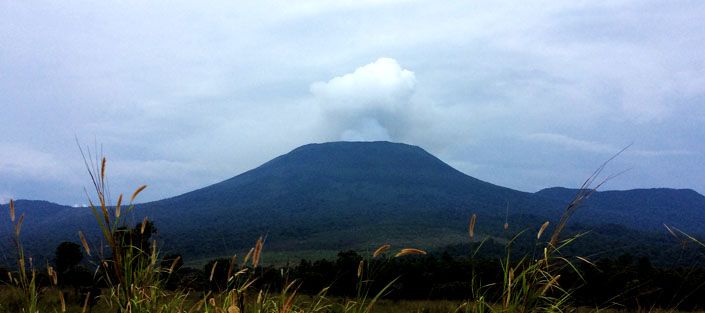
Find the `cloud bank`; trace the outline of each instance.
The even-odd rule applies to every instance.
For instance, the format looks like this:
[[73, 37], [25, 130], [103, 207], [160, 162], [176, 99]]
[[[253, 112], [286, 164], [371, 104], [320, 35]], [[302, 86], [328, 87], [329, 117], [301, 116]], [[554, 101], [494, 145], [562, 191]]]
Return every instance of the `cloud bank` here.
[[140, 197], [144, 201], [170, 197], [232, 177], [305, 143], [339, 140], [392, 140], [418, 145], [471, 176], [528, 192], [555, 185], [576, 186], [612, 153], [631, 143], [631, 148], [612, 163], [615, 172], [634, 169], [612, 181], [606, 188], [666, 187], [691, 188], [705, 194], [705, 105], [705, 31], [705, 2], [665, 3], [649, 1], [575, 2], [526, 1], [494, 2], [442, 1], [271, 1], [248, 3], [212, 2], [207, 4], [148, 2], [0, 2], [0, 169], [0, 196], [85, 204], [86, 174], [74, 139], [77, 135], [83, 145], [101, 144], [108, 159], [111, 191], [127, 193], [144, 184], [150, 185]]

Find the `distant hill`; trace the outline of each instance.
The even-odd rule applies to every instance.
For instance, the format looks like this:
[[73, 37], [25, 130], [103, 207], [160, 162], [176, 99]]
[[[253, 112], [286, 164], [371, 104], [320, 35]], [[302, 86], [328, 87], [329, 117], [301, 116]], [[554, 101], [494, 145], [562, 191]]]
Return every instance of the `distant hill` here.
[[[597, 191], [584, 201], [582, 207], [574, 217], [574, 221], [596, 225], [609, 223], [623, 225], [633, 229], [645, 231], [663, 231], [665, 224], [692, 233], [701, 233], [705, 231], [703, 223], [705, 219], [705, 196], [689, 189], [673, 189], [659, 188], [657, 189], [638, 189], [622, 191]], [[564, 203], [571, 201], [580, 190], [555, 187], [542, 190], [535, 194]]]
[[[145, 215], [155, 222], [165, 252], [181, 252], [187, 261], [197, 262], [242, 251], [250, 247], [260, 235], [266, 237], [265, 251], [273, 257], [281, 256], [293, 258], [329, 256], [342, 249], [373, 249], [382, 244], [390, 243], [398, 248], [413, 246], [428, 249], [467, 244], [467, 225], [472, 214], [478, 214], [476, 233], [493, 236], [499, 243], [513, 232], [528, 228], [536, 228], [545, 220], [556, 221], [578, 190], [552, 188], [533, 193], [521, 192], [482, 181], [461, 173], [419, 147], [391, 142], [332, 142], [299, 147], [256, 168], [219, 183], [171, 198], [137, 205], [133, 211], [132, 221], [141, 221]], [[702, 196], [691, 190], [658, 189], [594, 193], [575, 217], [585, 225], [575, 229], [589, 229], [607, 222], [641, 231], [662, 231], [662, 222], [689, 230], [705, 222], [705, 202]], [[98, 227], [89, 209], [67, 207], [40, 201], [17, 201], [18, 214], [26, 212], [23, 237], [37, 254], [51, 254], [58, 243], [64, 240], [77, 241], [77, 230], [82, 230], [98, 245]], [[11, 232], [8, 219], [0, 219], [0, 231]], [[507, 231], [503, 226], [506, 220], [511, 225]], [[9, 206], [3, 205], [0, 210], [9, 212]]]

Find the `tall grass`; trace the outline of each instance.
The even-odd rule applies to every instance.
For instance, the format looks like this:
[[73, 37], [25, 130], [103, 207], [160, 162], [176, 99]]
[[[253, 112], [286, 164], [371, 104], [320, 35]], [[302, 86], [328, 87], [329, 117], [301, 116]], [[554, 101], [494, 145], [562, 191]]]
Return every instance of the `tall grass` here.
[[[17, 270], [13, 272], [9, 272], [9, 281], [15, 302], [9, 304], [11, 308], [18, 309], [19, 312], [32, 313], [37, 313], [38, 301], [41, 289], [37, 281], [37, 273], [34, 267], [33, 261], [31, 257], [27, 258], [25, 255], [24, 248], [20, 237], [21, 229], [24, 219], [24, 214], [21, 215], [14, 225], [11, 237], [16, 250], [16, 254], [15, 258], [16, 262]], [[11, 218], [11, 222], [15, 222], [16, 218], [15, 213], [14, 201], [10, 199]]]
[[[139, 187], [132, 195], [126, 208], [122, 207], [123, 197], [121, 193], [118, 198], [117, 203], [114, 207], [109, 205], [106, 178], [106, 158], [103, 157], [99, 163], [85, 156], [81, 150], [82, 155], [97, 197], [96, 203], [88, 196], [90, 207], [103, 237], [109, 248], [110, 256], [101, 254], [97, 256], [98, 275], [108, 287], [108, 294], [101, 297], [111, 307], [115, 306], [118, 312], [179, 312], [178, 305], [184, 301], [185, 294], [167, 295], [164, 289], [165, 281], [162, 277], [162, 273], [167, 271], [170, 277], [171, 271], [161, 268], [156, 238], [149, 242], [152, 232], [152, 225], [146, 216], [139, 224], [131, 224], [127, 218], [134, 206], [134, 201], [141, 191], [145, 189], [146, 185]], [[78, 233], [87, 255], [91, 256], [91, 250], [83, 234]], [[89, 291], [84, 302], [88, 305], [91, 296]]]

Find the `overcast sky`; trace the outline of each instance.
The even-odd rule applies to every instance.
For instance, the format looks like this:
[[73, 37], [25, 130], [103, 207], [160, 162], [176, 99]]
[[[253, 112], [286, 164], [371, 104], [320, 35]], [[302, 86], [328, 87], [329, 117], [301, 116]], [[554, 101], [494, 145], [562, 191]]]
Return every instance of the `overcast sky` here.
[[604, 161], [627, 145], [633, 145], [606, 168], [607, 175], [629, 170], [606, 185], [605, 190], [660, 187], [689, 188], [705, 194], [705, 1], [393, 1], [334, 0], [330, 1], [226, 1], [220, 2], [124, 1], [0, 1], [0, 203], [13, 199], [42, 199], [70, 205], [87, 203], [83, 188], [90, 185], [75, 138], [85, 147], [103, 146], [111, 192], [131, 194], [139, 185], [149, 185], [138, 200], [147, 201], [173, 196], [235, 176], [304, 144], [340, 140], [386, 140], [418, 145], [468, 175], [500, 185], [531, 192], [553, 186], [577, 187]]

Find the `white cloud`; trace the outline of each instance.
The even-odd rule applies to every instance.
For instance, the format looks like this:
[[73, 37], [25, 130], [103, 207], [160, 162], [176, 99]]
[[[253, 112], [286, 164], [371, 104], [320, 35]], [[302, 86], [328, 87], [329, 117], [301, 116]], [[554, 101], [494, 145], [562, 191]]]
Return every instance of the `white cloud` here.
[[394, 140], [399, 138], [395, 135], [404, 130], [400, 127], [411, 113], [410, 100], [416, 85], [416, 79], [414, 73], [401, 67], [396, 60], [389, 58], [381, 58], [374, 62], [358, 68], [354, 72], [337, 77], [325, 82], [317, 82], [310, 85], [310, 90], [324, 115], [324, 122], [329, 130], [339, 139], [348, 140]]

